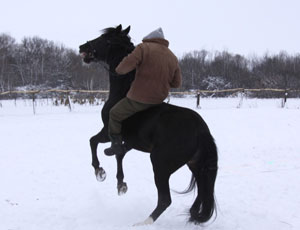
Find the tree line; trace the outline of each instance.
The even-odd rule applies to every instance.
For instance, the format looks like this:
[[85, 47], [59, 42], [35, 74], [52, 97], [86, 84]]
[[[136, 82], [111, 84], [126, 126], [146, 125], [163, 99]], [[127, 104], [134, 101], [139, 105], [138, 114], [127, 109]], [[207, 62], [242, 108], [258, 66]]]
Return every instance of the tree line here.
[[[78, 52], [74, 50], [48, 40], [37, 37], [26, 37], [18, 44], [14, 38], [7, 34], [0, 34], [0, 91], [5, 91], [23, 89], [47, 89], [51, 88], [101, 90], [105, 90], [109, 88], [109, 83], [108, 74], [103, 65], [96, 64], [84, 65]], [[179, 59], [183, 80], [182, 86], [179, 90], [183, 91], [208, 89], [213, 90], [219, 89], [242, 88], [269, 88], [292, 89], [300, 89], [300, 54], [291, 55], [285, 52], [281, 52], [278, 54], [266, 54], [261, 57], [254, 56], [250, 57], [245, 57], [238, 54], [233, 54], [227, 51], [221, 51], [210, 52], [206, 50], [189, 52]]]
[[107, 89], [108, 87], [107, 74], [103, 66], [94, 64], [90, 65], [84, 65], [77, 51], [65, 47], [48, 40], [37, 37], [25, 37], [20, 43], [16, 43], [14, 38], [6, 34], [0, 34], [0, 91], [31, 88], [32, 89], [45, 89], [52, 88], [75, 89], [85, 89], [89, 90], [94, 89]]
[[238, 54], [232, 54], [226, 51], [220, 52], [209, 52], [205, 50], [196, 51], [186, 54], [180, 61], [181, 69], [185, 79], [183, 86], [184, 89], [218, 89], [241, 88], [266, 88], [289, 89], [300, 89], [300, 54], [290, 55], [283, 51], [278, 54], [271, 55], [267, 53], [262, 57], [253, 56], [248, 58]]

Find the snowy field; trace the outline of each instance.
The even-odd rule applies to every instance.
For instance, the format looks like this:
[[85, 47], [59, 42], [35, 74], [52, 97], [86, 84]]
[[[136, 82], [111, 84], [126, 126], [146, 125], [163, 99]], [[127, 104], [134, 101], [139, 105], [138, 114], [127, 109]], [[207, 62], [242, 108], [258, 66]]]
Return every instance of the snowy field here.
[[[100, 113], [102, 106], [74, 105], [72, 113], [65, 106], [55, 107], [48, 101], [37, 101], [36, 115], [32, 115], [32, 101], [1, 101], [0, 112], [0, 230], [123, 230], [134, 229], [159, 230], [163, 229], [182, 230], [210, 229], [219, 230], [273, 230], [300, 229], [300, 99], [289, 99], [285, 108], [280, 107], [281, 99], [262, 100], [254, 99], [245, 99], [240, 108], [236, 108], [241, 100], [237, 98], [225, 99], [201, 99], [201, 109], [195, 109], [195, 98], [177, 99], [172, 98], [170, 103], [194, 109], [206, 120], [216, 141], [219, 152], [219, 172], [216, 183], [216, 194], [218, 206], [218, 216], [214, 222], [204, 227], [188, 224], [186, 212], [195, 198], [195, 194], [181, 195], [172, 192], [172, 204], [152, 226], [131, 227], [136, 223], [144, 220], [153, 210], [157, 201], [157, 197], [149, 155], [136, 151], [129, 152], [124, 160], [125, 181], [128, 185], [128, 193], [122, 196], [117, 195], [116, 182], [116, 165], [114, 157], [104, 156], [103, 149], [110, 145], [98, 145], [99, 159], [107, 174], [106, 180], [101, 183], [96, 180], [91, 163], [91, 157], [88, 139], [102, 128]], [[184, 166], [170, 178], [171, 189], [179, 191], [184, 190], [188, 184], [192, 173]]]

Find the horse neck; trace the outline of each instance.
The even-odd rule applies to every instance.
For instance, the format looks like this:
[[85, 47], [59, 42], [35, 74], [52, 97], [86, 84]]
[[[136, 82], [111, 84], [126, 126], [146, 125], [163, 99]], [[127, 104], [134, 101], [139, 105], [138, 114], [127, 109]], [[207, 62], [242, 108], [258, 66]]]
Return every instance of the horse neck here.
[[116, 52], [115, 52], [111, 55], [108, 56], [112, 57], [107, 60], [109, 67], [110, 72], [115, 72], [115, 69], [123, 59], [125, 57], [133, 51], [135, 47], [134, 46], [131, 42], [129, 45], [128, 43], [128, 47], [122, 47], [124, 48], [120, 50]]
[[109, 98], [114, 99], [112, 100], [118, 101], [125, 97], [129, 89], [131, 84], [134, 79], [135, 73], [135, 71], [129, 72], [128, 74], [122, 75], [117, 75], [115, 71], [115, 70], [118, 65], [122, 60], [122, 59], [130, 53], [131, 53], [134, 48], [133, 44], [132, 47], [129, 47], [126, 52], [123, 53], [123, 55], [111, 55], [115, 58], [111, 60], [110, 60], [108, 64], [109, 66], [109, 71], [110, 87]]

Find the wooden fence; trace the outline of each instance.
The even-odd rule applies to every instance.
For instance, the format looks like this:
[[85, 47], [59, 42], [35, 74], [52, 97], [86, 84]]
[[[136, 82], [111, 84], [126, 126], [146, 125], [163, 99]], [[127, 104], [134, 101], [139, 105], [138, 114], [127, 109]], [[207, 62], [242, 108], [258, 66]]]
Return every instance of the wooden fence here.
[[[262, 91], [279, 92], [289, 93], [296, 92], [300, 92], [300, 90], [298, 89], [278, 89], [272, 88], [254, 89], [236, 88], [234, 89], [213, 90], [197, 90], [193, 91], [175, 92], [170, 92], [171, 95], [195, 95], [205, 93], [216, 93], [214, 94], [221, 93], [225, 93], [229, 92], [233, 93], [240, 92], [264, 92]], [[110, 91], [106, 90], [65, 90], [55, 89], [52, 89], [48, 90], [39, 90], [19, 91], [10, 91], [0, 92], [0, 97], [1, 95], [16, 94], [30, 94], [49, 93], [55, 92], [58, 93], [87, 93], [107, 93]]]
[[[281, 97], [282, 99], [282, 107], [284, 107], [287, 101], [287, 99], [290, 93], [299, 93], [300, 91], [299, 89], [278, 89], [272, 88], [254, 89], [237, 88], [233, 89], [211, 90], [199, 90], [180, 92], [170, 92], [170, 96], [175, 96], [194, 95], [196, 99], [196, 106], [200, 109], [200, 101], [201, 95], [203, 96], [207, 94], [212, 94], [216, 95], [222, 93], [240, 93], [240, 102], [237, 107], [241, 106], [243, 99], [246, 94], [250, 92], [273, 92], [282, 93]], [[70, 100], [70, 95], [87, 94], [102, 94], [107, 95], [109, 91], [105, 90], [69, 90], [53, 89], [48, 90], [40, 90], [18, 91], [10, 91], [0, 92], [0, 100], [2, 96], [7, 96], [23, 94], [24, 95], [30, 95], [30, 98], [35, 102], [37, 95], [42, 94], [56, 93], [63, 94], [65, 99], [66, 99], [64, 104], [69, 106], [70, 110], [72, 109]], [[33, 103], [33, 110], [35, 114], [35, 103]]]

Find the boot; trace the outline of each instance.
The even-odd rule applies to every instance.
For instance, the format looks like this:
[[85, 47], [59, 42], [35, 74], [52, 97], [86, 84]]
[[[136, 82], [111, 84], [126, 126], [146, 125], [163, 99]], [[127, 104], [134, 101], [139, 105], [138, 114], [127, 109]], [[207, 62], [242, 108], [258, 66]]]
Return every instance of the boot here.
[[118, 154], [122, 154], [124, 151], [122, 144], [122, 139], [121, 135], [109, 135], [109, 137], [111, 141], [111, 147], [104, 150], [104, 153], [108, 156], [116, 155]]

